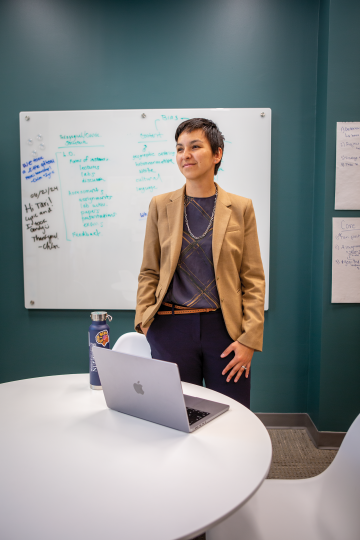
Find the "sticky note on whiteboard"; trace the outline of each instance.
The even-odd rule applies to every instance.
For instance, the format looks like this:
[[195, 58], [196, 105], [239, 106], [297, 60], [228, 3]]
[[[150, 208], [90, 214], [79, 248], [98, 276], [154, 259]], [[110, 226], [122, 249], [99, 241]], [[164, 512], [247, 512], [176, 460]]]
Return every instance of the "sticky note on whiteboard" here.
[[360, 218], [333, 218], [333, 241], [332, 264], [332, 303], [360, 303]]

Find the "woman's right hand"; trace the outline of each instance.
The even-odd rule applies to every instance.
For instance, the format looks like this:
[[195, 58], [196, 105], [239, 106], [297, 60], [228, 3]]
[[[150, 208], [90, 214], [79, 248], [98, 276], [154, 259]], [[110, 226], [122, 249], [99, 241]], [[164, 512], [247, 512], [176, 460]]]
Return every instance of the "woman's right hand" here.
[[142, 323], [140, 323], [140, 328], [145, 336], [146, 336], [149, 328], [143, 328]]

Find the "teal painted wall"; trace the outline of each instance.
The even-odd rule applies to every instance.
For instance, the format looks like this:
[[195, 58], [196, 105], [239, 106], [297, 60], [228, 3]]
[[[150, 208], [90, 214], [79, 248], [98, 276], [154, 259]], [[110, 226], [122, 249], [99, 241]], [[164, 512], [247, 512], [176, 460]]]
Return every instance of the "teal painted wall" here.
[[[23, 378], [66, 373], [86, 372], [88, 363], [87, 346], [88, 311], [25, 311], [23, 293], [19, 141], [18, 112], [28, 110], [55, 110], [188, 107], [271, 107], [273, 112], [270, 289], [270, 309], [266, 315], [264, 353], [254, 355], [252, 384], [252, 410], [267, 412], [304, 412], [309, 403], [322, 422], [323, 408], [328, 406], [325, 388], [328, 374], [323, 365], [324, 348], [321, 341], [319, 356], [310, 347], [315, 341], [310, 329], [318, 325], [321, 339], [326, 339], [327, 330], [321, 318], [325, 312], [310, 292], [315, 283], [312, 250], [323, 237], [320, 230], [313, 246], [313, 219], [320, 221], [320, 229], [328, 227], [325, 206], [324, 219], [318, 218], [316, 205], [325, 188], [320, 186], [318, 198], [314, 197], [315, 132], [317, 136], [316, 155], [318, 159], [321, 135], [316, 117], [321, 75], [318, 63], [319, 0], [200, 0], [196, 3], [186, 0], [179, 4], [168, 1], [155, 2], [95, 0], [3, 0], [0, 9], [1, 74], [6, 83], [1, 86], [0, 177], [3, 205], [1, 220], [4, 241], [0, 274], [2, 285], [1, 304], [13, 331], [2, 344], [0, 382]], [[116, 311], [111, 326], [113, 337], [133, 329], [133, 311]], [[326, 141], [324, 156], [330, 176], [331, 162]], [[330, 270], [322, 270], [317, 279], [321, 282]], [[347, 425], [352, 413], [335, 425]], [[321, 265], [330, 267], [325, 255], [320, 258]], [[322, 86], [327, 87], [326, 76]]]
[[316, 425], [318, 425], [319, 415], [320, 369], [322, 322], [323, 274], [324, 270], [323, 246], [324, 236], [324, 197], [326, 150], [327, 100], [328, 49], [329, 35], [329, 0], [320, 2], [317, 80], [316, 123], [316, 149], [315, 172], [313, 203], [313, 232], [312, 255], [311, 305], [310, 320], [310, 348], [308, 382], [308, 404], [307, 411]]
[[360, 38], [357, 22], [360, 16], [360, 3], [352, 0], [326, 0], [322, 2], [320, 13], [320, 37], [318, 81], [318, 97], [316, 145], [316, 166], [314, 200], [314, 221], [312, 313], [310, 359], [309, 412], [320, 430], [346, 430], [360, 411], [360, 354], [359, 350], [360, 304], [331, 304], [331, 261], [332, 239], [332, 217], [360, 217], [360, 211], [334, 211], [336, 121], [360, 121], [360, 72], [359, 68]]

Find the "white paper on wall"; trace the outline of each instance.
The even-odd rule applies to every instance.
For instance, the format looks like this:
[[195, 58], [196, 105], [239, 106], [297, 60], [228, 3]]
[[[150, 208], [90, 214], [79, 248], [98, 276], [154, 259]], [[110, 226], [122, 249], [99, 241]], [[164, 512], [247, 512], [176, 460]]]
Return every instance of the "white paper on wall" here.
[[333, 218], [333, 242], [332, 265], [332, 303], [360, 303], [360, 218]]
[[337, 122], [337, 129], [336, 160], [336, 179], [335, 210], [356, 210], [360, 209], [360, 122]]

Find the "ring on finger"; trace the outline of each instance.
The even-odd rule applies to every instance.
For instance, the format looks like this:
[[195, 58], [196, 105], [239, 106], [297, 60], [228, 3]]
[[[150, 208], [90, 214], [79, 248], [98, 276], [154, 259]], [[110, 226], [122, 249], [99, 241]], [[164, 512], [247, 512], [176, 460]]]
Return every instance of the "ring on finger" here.
[[245, 366], [240, 366], [245, 370], [248, 368]]

